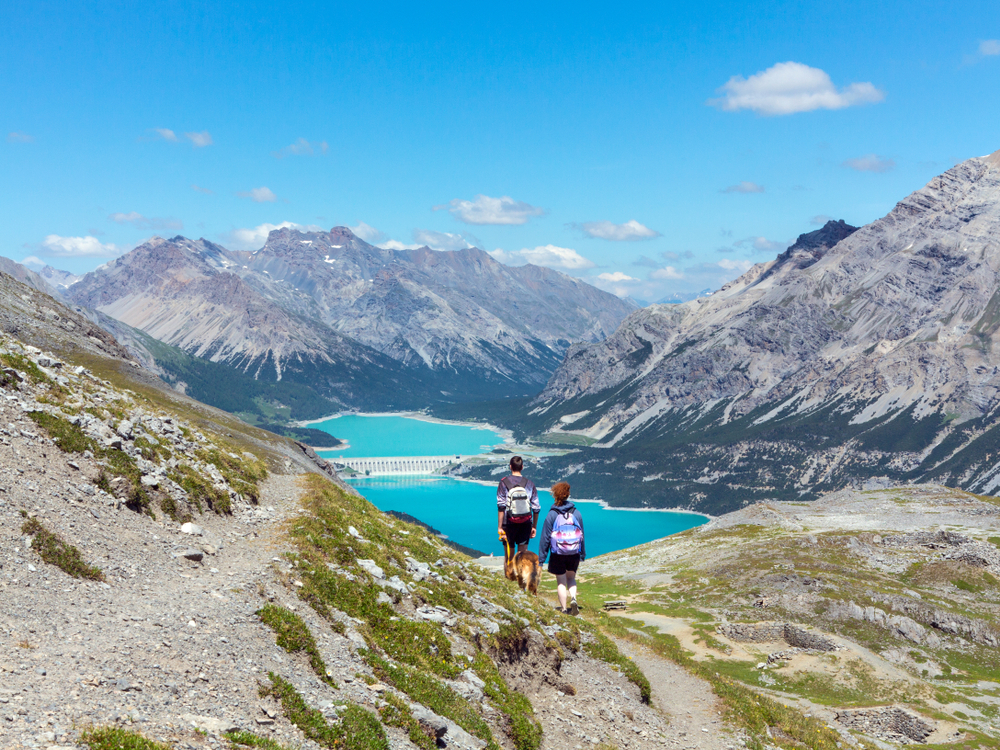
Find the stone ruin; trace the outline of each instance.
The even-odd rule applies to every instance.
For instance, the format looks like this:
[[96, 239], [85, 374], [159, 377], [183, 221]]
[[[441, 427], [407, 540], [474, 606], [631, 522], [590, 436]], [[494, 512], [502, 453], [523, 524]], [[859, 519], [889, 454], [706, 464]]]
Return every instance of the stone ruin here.
[[807, 653], [828, 652], [837, 650], [841, 647], [829, 637], [810, 632], [801, 627], [788, 623], [729, 623], [716, 626], [716, 632], [733, 641], [751, 643], [762, 643], [783, 641], [791, 647], [769, 654], [767, 661], [768, 664], [786, 660], [799, 653]]
[[914, 713], [895, 706], [843, 710], [838, 712], [836, 717], [838, 722], [849, 728], [880, 739], [904, 744], [925, 743], [927, 739], [936, 729], [936, 724]]

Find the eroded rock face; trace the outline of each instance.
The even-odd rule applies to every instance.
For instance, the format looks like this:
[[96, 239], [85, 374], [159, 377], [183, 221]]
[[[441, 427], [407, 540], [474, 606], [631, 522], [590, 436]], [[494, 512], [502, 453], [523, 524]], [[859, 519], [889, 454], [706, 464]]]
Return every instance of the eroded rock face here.
[[[877, 466], [883, 478], [954, 478], [975, 491], [991, 493], [1000, 483], [992, 468], [999, 459], [989, 447], [969, 449], [992, 424], [990, 416], [1000, 403], [1000, 366], [996, 354], [1000, 330], [1000, 154], [964, 161], [900, 202], [887, 216], [856, 231], [839, 221], [806, 236], [775, 261], [759, 265], [709, 297], [675, 305], [654, 305], [631, 314], [614, 335], [600, 343], [574, 346], [535, 404], [535, 413], [549, 425], [598, 438], [603, 446], [620, 447], [626, 460], [651, 438], [707, 443], [713, 457], [687, 471], [679, 457], [662, 451], [662, 464], [651, 454], [643, 473], [652, 476], [666, 468], [706, 484], [723, 481], [743, 455], [764, 450], [752, 438], [772, 441], [770, 453], [788, 454], [779, 464], [795, 478], [767, 474], [738, 480], [751, 486], [786, 483], [808, 492], [876, 478]], [[862, 436], [898, 418], [895, 426]], [[966, 457], [946, 465], [964, 451]]]

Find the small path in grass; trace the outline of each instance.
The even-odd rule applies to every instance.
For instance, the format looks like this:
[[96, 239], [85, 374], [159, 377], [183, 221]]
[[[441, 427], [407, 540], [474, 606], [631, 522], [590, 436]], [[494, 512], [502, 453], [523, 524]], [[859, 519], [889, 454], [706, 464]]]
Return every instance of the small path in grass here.
[[615, 639], [620, 651], [636, 663], [650, 682], [652, 690], [652, 703], [669, 719], [670, 727], [667, 733], [668, 746], [680, 748], [696, 748], [700, 750], [726, 750], [743, 747], [742, 734], [722, 719], [722, 702], [713, 692], [708, 682], [687, 672], [684, 668], [654, 653], [642, 645], [621, 639]]

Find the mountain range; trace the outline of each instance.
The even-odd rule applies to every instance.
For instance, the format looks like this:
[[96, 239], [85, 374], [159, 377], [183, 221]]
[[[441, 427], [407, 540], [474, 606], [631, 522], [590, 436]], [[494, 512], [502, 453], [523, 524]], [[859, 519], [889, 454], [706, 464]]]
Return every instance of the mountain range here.
[[715, 512], [764, 498], [811, 499], [821, 492], [846, 486], [875, 486], [892, 481], [935, 481], [989, 494], [1000, 488], [1000, 358], [1000, 152], [960, 163], [898, 203], [888, 215], [859, 229], [837, 221], [804, 236], [776, 259], [756, 266], [712, 295], [681, 304], [655, 305], [633, 312], [614, 334], [599, 342], [573, 346], [543, 392], [507, 422], [523, 434], [593, 443], [593, 447], [542, 462], [546, 478], [576, 476], [585, 496], [612, 497], [623, 504], [691, 507]]
[[[572, 342], [599, 340], [612, 332], [636, 306], [559, 272], [537, 266], [507, 267], [477, 248], [448, 252], [384, 249], [368, 244], [342, 226], [327, 232], [304, 232], [287, 228], [272, 231], [264, 247], [254, 252], [234, 252], [206, 240], [154, 238], [64, 288], [61, 293], [72, 303], [112, 318], [198, 360], [192, 367], [203, 371], [205, 362], [220, 364], [257, 382], [274, 384], [268, 397], [293, 418], [316, 416], [338, 408], [421, 408], [436, 401], [462, 401], [534, 394], [542, 389]], [[163, 361], [175, 380], [187, 382], [192, 373], [160, 348], [149, 358]], [[211, 392], [191, 393], [216, 404]]]

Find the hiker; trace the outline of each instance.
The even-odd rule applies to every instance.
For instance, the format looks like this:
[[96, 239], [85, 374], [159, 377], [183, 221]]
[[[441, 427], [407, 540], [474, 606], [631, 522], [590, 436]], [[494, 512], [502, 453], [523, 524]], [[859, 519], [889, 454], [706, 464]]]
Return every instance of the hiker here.
[[530, 539], [535, 538], [537, 522], [540, 511], [537, 489], [532, 481], [522, 476], [523, 462], [521, 456], [513, 456], [509, 463], [511, 474], [501, 480], [497, 488], [498, 533], [501, 540], [505, 541], [506, 559], [511, 559], [515, 554], [526, 550]]
[[557, 593], [560, 611], [573, 615], [578, 615], [576, 576], [579, 564], [585, 559], [585, 552], [582, 516], [570, 498], [570, 485], [565, 482], [559, 482], [553, 486], [551, 490], [554, 500], [545, 520], [539, 547], [539, 558], [543, 563], [548, 555], [548, 571], [557, 577]]

